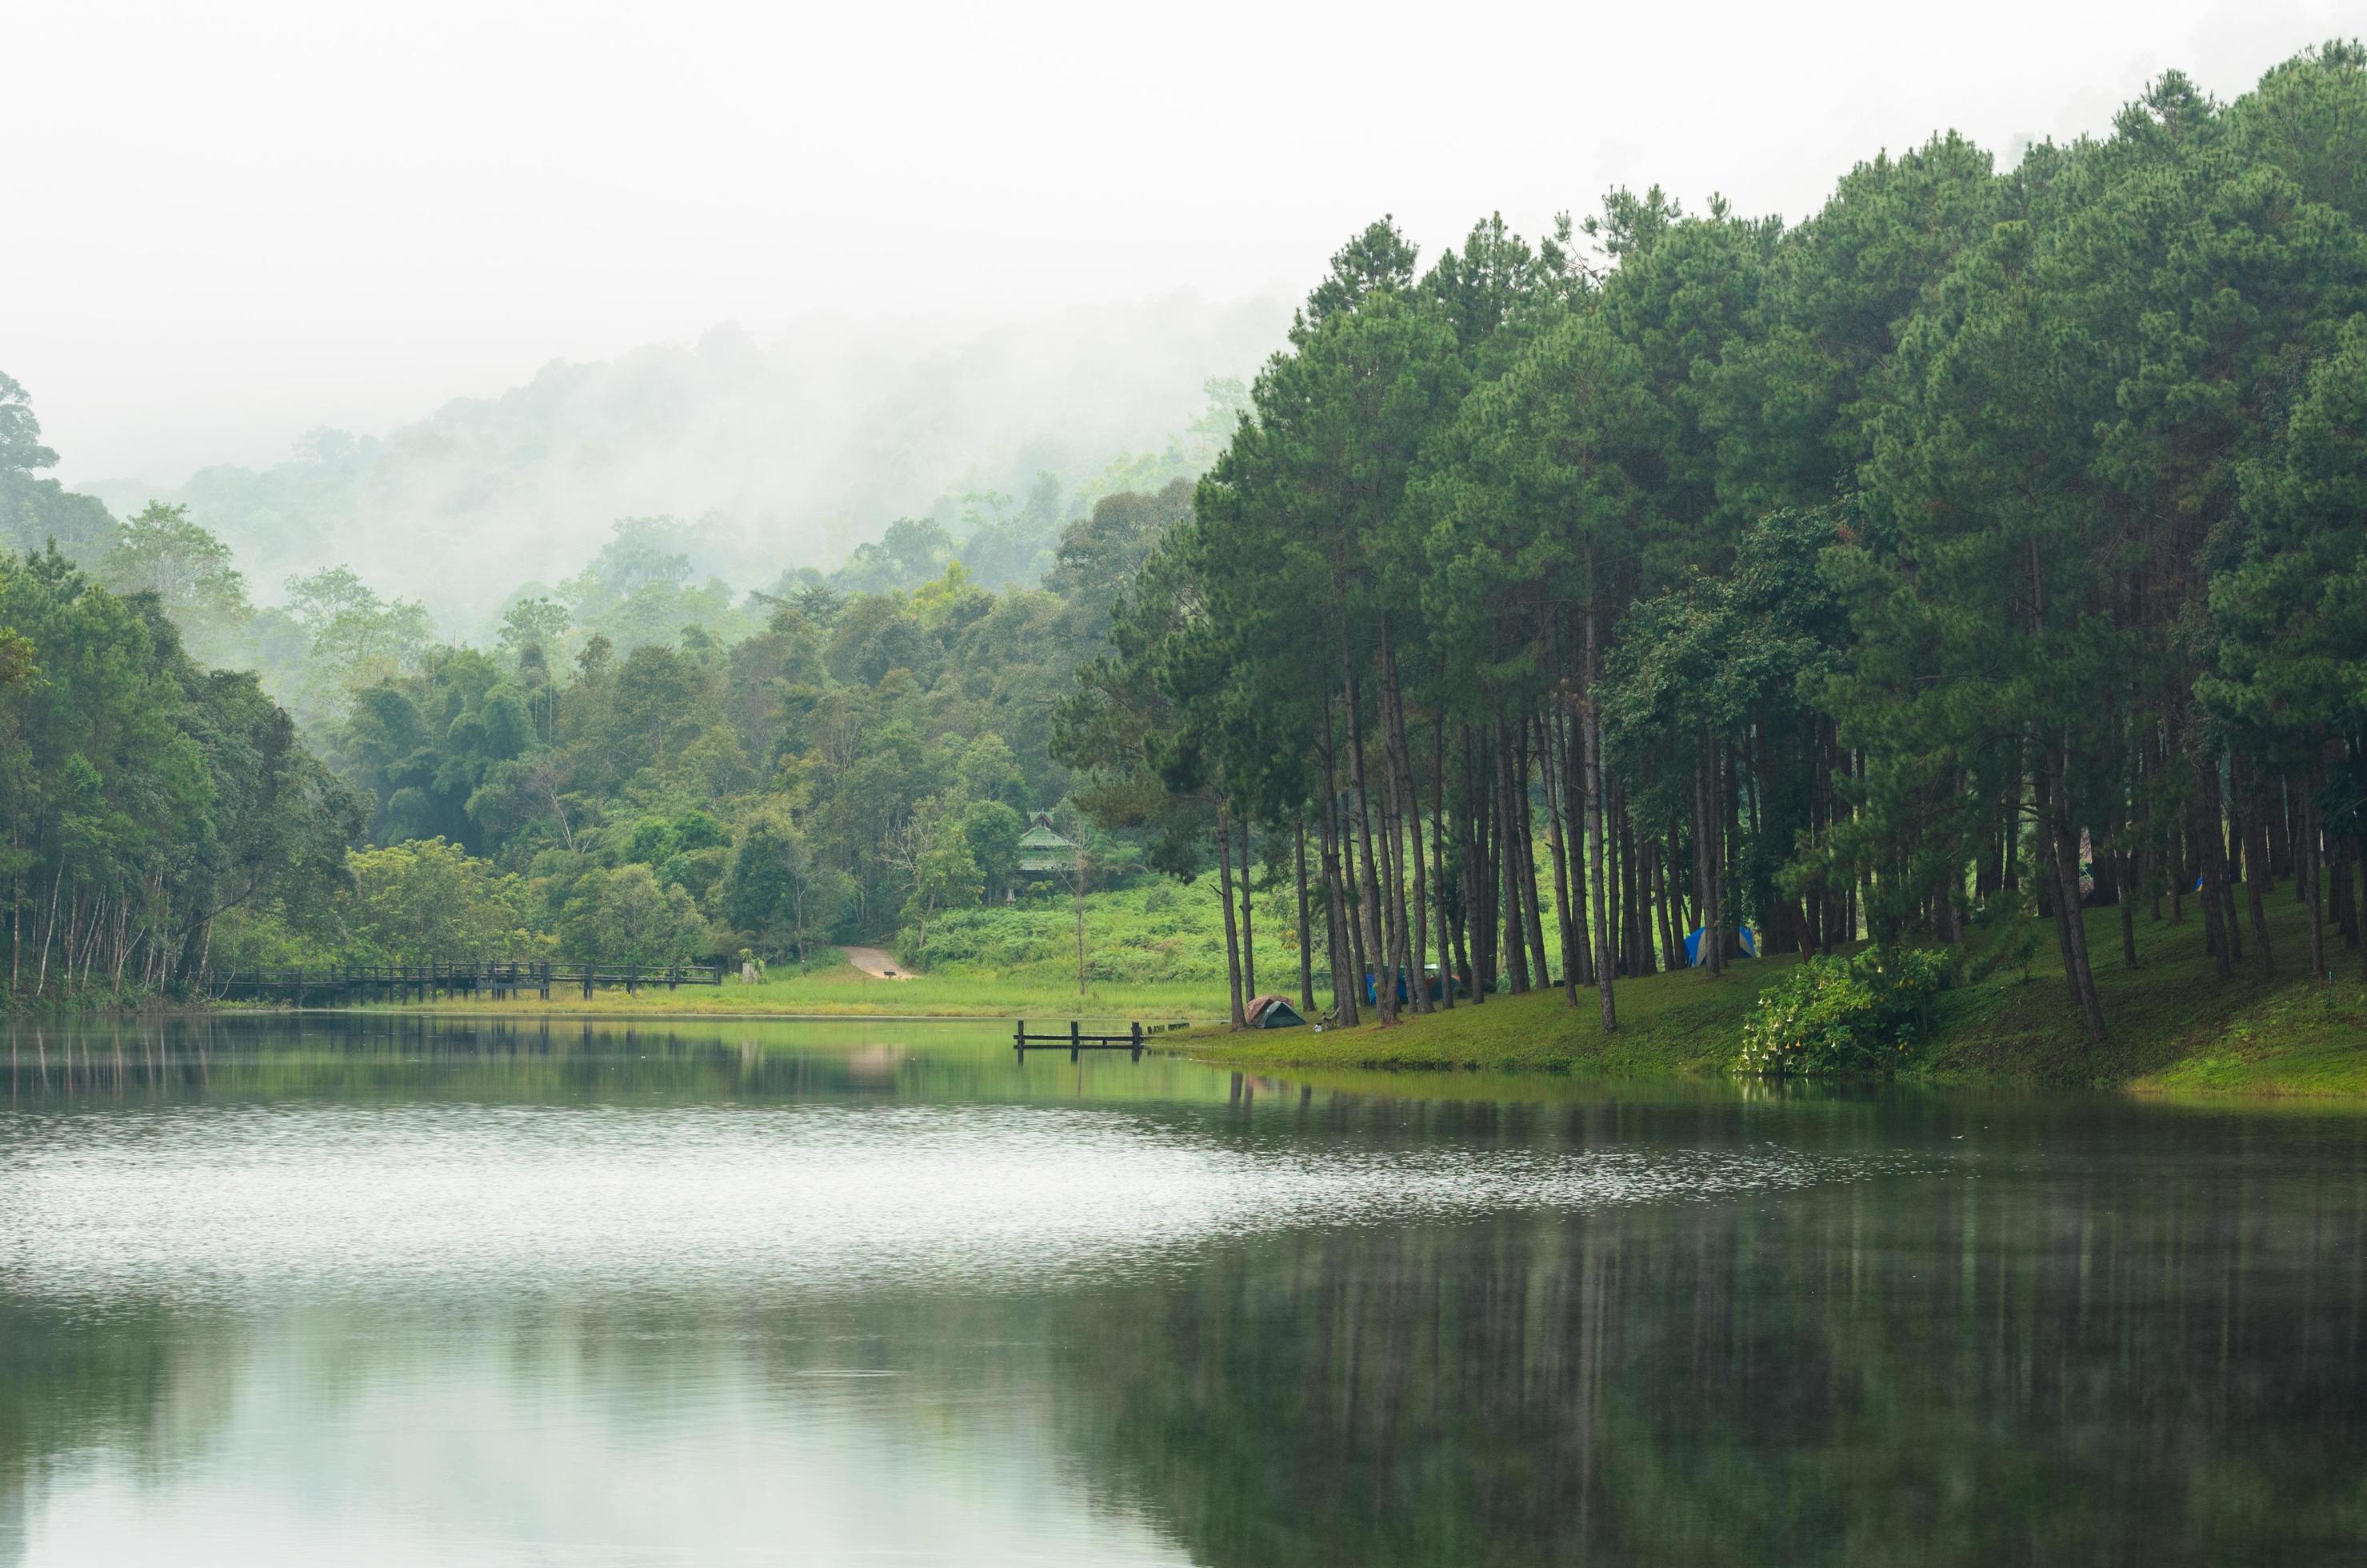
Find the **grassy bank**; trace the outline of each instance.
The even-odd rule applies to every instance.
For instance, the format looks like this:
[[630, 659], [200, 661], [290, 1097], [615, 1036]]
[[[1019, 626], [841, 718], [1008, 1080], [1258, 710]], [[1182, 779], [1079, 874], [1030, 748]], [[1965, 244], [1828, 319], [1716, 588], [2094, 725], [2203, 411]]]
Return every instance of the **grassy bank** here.
[[[1070, 1019], [1221, 1020], [1226, 1014], [1224, 950], [1220, 907], [1212, 887], [1160, 881], [1090, 894], [1085, 901], [1085, 985], [1079, 992], [1075, 907], [1068, 900], [1044, 898], [950, 912], [932, 923], [925, 955], [910, 928], [894, 944], [907, 978], [888, 982], [840, 961], [802, 972], [776, 965], [760, 983], [645, 992], [632, 998], [612, 990], [532, 1005], [557, 1014], [864, 1016]], [[444, 1011], [489, 1011], [486, 1003], [439, 1004]], [[1261, 945], [1272, 961], [1291, 961], [1276, 946]]]
[[431, 1011], [473, 1014], [523, 1012], [590, 1016], [747, 1017], [870, 1017], [1123, 1018], [1152, 1023], [1184, 1019], [1220, 1020], [1226, 1012], [1222, 985], [1175, 982], [1131, 983], [1090, 982], [1082, 998], [1072, 978], [1062, 983], [1027, 976], [933, 973], [883, 981], [840, 961], [803, 973], [781, 965], [754, 985], [730, 979], [720, 987], [688, 986], [674, 991], [648, 988], [634, 995], [606, 988], [588, 1000], [578, 994], [494, 1003], [458, 1000], [426, 1005]]
[[[2222, 983], [2203, 949], [2199, 916], [2175, 926], [2137, 914], [2138, 967], [2123, 966], [2117, 911], [2090, 911], [2087, 926], [2109, 1032], [2101, 1047], [2085, 1040], [2070, 1005], [2051, 934], [2026, 973], [2017, 970], [1946, 994], [1910, 1075], [1935, 1082], [2127, 1086], [2159, 1094], [2367, 1096], [2367, 997], [2358, 954], [2332, 944], [2337, 983], [2306, 975], [2305, 915], [2282, 889], [2270, 906], [2272, 944], [2282, 968], [2275, 980], [2261, 980], [2252, 967]], [[1204, 1031], [1192, 1037], [1195, 1051], [1213, 1062], [1240, 1065], [1577, 1072], [1612, 1075], [1713, 1074], [1727, 1072], [1760, 991], [1797, 960], [1784, 958], [1737, 964], [1720, 980], [1687, 971], [1620, 983], [1618, 1030], [1603, 1033], [1591, 993], [1570, 1009], [1557, 991], [1463, 1006], [1383, 1030], [1369, 1023], [1353, 1029], [1292, 1030], [1237, 1036]]]
[[[1225, 1034], [1222, 978], [1092, 979], [1081, 999], [1072, 978], [1047, 976], [1039, 958], [992, 965], [980, 944], [945, 968], [904, 981], [879, 980], [842, 962], [802, 973], [778, 969], [764, 983], [535, 1002], [436, 1004], [436, 1011], [677, 1017], [768, 1016], [1190, 1020], [1203, 1026], [1185, 1038], [1195, 1054], [1225, 1065], [1351, 1070], [1443, 1069], [1626, 1076], [1716, 1076], [1727, 1072], [1758, 994], [1797, 961], [1787, 958], [1739, 963], [1716, 981], [1690, 971], [1620, 983], [1620, 1028], [1605, 1036], [1589, 993], [1571, 1009], [1556, 990], [1409, 1019], [1398, 1027]], [[1942, 995], [1932, 1032], [1907, 1075], [1932, 1082], [2127, 1087], [2160, 1095], [2367, 1096], [2367, 995], [2358, 955], [2335, 944], [2336, 984], [2306, 976], [2304, 914], [2282, 889], [2269, 909], [2280, 975], [2264, 981], [2251, 964], [2223, 983], [2203, 950], [2199, 918], [2157, 924], [2139, 911], [2137, 968], [2121, 964], [2117, 911], [2090, 911], [2087, 925], [2110, 1034], [2100, 1047], [2084, 1040], [2067, 997], [2050, 930], [2031, 966]], [[1118, 894], [1095, 908], [1096, 921], [1142, 940], [1174, 941], [1184, 933], [1147, 927], [1194, 915], [1152, 899], [1153, 909], [1129, 907], [1136, 894]], [[979, 925], [1034, 943], [1041, 935], [1008, 919]]]

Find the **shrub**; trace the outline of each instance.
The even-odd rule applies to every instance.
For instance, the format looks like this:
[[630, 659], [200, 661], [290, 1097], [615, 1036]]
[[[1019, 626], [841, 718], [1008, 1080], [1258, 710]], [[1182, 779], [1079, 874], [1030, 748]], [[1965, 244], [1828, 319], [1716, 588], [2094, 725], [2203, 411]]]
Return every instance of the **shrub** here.
[[1948, 954], [1937, 949], [1873, 949], [1846, 958], [1811, 957], [1762, 994], [1747, 1028], [1737, 1066], [1743, 1073], [1774, 1075], [1887, 1074], [1907, 1060], [1928, 1024], [1931, 1001], [1952, 978]]

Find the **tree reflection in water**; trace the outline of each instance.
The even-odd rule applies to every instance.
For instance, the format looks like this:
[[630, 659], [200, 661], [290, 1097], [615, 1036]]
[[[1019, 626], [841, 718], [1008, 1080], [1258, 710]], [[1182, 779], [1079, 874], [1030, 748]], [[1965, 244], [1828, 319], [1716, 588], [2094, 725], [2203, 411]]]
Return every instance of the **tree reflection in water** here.
[[[28, 1171], [71, 1119], [114, 1119], [136, 1141], [170, 1108], [491, 1104], [611, 1108], [1059, 1102], [1127, 1119], [1129, 1138], [1288, 1174], [1325, 1160], [1628, 1151], [1670, 1159], [1773, 1149], [1856, 1176], [1728, 1193], [1447, 1213], [1412, 1202], [1210, 1229], [1201, 1240], [994, 1283], [910, 1272], [817, 1293], [788, 1273], [737, 1290], [660, 1279], [536, 1282], [429, 1303], [366, 1291], [266, 1308], [142, 1295], [61, 1302], [0, 1252], [0, 1542], [38, 1546], [66, 1479], [98, 1452], [161, 1494], [222, 1453], [280, 1454], [276, 1442], [381, 1459], [491, 1424], [511, 1435], [475, 1457], [486, 1497], [445, 1501], [489, 1554], [562, 1455], [586, 1509], [671, 1458], [815, 1483], [829, 1453], [878, 1456], [872, 1497], [829, 1527], [856, 1532], [929, 1512], [1092, 1558], [1217, 1564], [2296, 1562], [2342, 1560], [2367, 1540], [2367, 1119], [2331, 1113], [2199, 1111], [2103, 1100], [1894, 1096], [1753, 1101], [1719, 1088], [1640, 1095], [1562, 1084], [1539, 1101], [1408, 1099], [1247, 1082], [1172, 1062], [1017, 1067], [986, 1030], [901, 1038], [725, 1028], [633, 1037], [569, 1026], [559, 1037], [362, 1025], [272, 1039], [263, 1030], [16, 1034], [0, 1170]], [[743, 1504], [748, 1541], [801, 1540], [755, 1497]], [[296, 1390], [265, 1442], [254, 1431], [274, 1380]], [[394, 1393], [412, 1428], [384, 1432]]]

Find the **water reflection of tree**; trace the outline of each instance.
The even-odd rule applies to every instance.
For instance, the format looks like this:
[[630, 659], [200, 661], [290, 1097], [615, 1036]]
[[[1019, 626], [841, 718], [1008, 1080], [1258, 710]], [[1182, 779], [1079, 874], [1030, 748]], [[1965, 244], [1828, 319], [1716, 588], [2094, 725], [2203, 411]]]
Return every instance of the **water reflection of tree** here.
[[[1974, 1111], [1956, 1102], [1456, 1104], [1324, 1095], [1172, 1071], [1203, 1131], [1304, 1151], [1330, 1139], [1379, 1155], [1425, 1145], [1747, 1149], [1772, 1138], [1833, 1153], [1910, 1153], [1890, 1176], [1761, 1195], [1223, 1238], [1141, 1275], [1037, 1292], [880, 1290], [825, 1305], [721, 1299], [482, 1302], [483, 1328], [632, 1389], [696, 1384], [679, 1373], [781, 1378], [818, 1361], [900, 1368], [926, 1392], [915, 1410], [1012, 1442], [1055, 1447], [1080, 1484], [1219, 1568], [1329, 1563], [2294, 1562], [2336, 1560], [2367, 1530], [2367, 1123], [2336, 1119], [2172, 1115], [2053, 1101]], [[855, 1054], [733, 1029], [585, 1037], [572, 1023], [554, 1034], [379, 1030], [323, 1049], [259, 1049], [250, 1034], [100, 1030], [20, 1040], [20, 1074], [39, 1056], [47, 1100], [20, 1077], [20, 1110], [286, 1096], [515, 1099], [1012, 1094], [1008, 1048], [994, 1040], [899, 1063], [889, 1086]], [[197, 1452], [262, 1337], [285, 1327], [122, 1299], [90, 1313], [0, 1295], [0, 1484], [12, 1489], [68, 1452], [104, 1446], [159, 1463]], [[364, 1362], [397, 1381], [444, 1342], [433, 1335], [338, 1333], [329, 1349], [345, 1389]], [[1061, 1081], [1118, 1099], [1156, 1081], [1087, 1073]]]
[[1070, 1450], [1112, 1496], [1149, 1502], [1204, 1562], [1223, 1564], [2272, 1562], [2327, 1561], [2367, 1528], [2367, 1369], [2362, 1369], [2360, 1142], [2350, 1133], [2309, 1175], [2252, 1179], [2208, 1162], [2186, 1171], [2135, 1150], [2122, 1173], [2032, 1186], [1971, 1177], [1841, 1188], [1759, 1203], [1648, 1206], [1567, 1220], [1507, 1217], [1472, 1225], [1300, 1233], [1226, 1254], [1186, 1286], [1102, 1298], [1073, 1333], [1063, 1414]]

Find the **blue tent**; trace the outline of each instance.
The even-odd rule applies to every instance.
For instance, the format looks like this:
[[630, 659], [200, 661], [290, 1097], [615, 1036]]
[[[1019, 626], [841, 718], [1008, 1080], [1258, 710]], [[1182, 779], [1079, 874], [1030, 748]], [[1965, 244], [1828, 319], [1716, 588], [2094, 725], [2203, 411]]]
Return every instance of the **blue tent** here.
[[[1442, 1000], [1444, 995], [1441, 967], [1434, 963], [1424, 966], [1424, 986], [1432, 1001]], [[1367, 971], [1365, 976], [1364, 999], [1368, 1004], [1377, 1003], [1377, 982], [1372, 971]], [[1407, 977], [1399, 973], [1396, 985], [1396, 1001], [1405, 1005], [1410, 999]], [[1470, 994], [1470, 982], [1467, 974], [1457, 974], [1454, 982], [1458, 996]]]
[[[1707, 956], [1703, 946], [1704, 930], [1697, 928], [1684, 938], [1685, 961], [1688, 967], [1697, 967], [1704, 963]], [[1741, 956], [1756, 959], [1760, 956], [1759, 940], [1755, 931], [1746, 926], [1736, 929]]]

